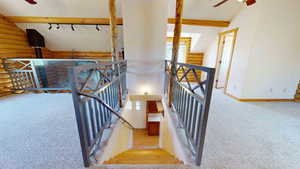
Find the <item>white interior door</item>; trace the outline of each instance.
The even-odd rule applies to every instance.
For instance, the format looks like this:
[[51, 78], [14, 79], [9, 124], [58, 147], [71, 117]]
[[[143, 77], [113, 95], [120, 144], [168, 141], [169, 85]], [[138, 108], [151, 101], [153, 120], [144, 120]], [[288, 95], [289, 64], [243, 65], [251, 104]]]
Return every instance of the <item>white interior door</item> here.
[[225, 86], [226, 81], [227, 77], [227, 74], [230, 62], [232, 52], [233, 42], [233, 33], [231, 33], [226, 35], [225, 40], [223, 47], [223, 49], [220, 62], [219, 70], [219, 74], [217, 86], [219, 88], [224, 88]]

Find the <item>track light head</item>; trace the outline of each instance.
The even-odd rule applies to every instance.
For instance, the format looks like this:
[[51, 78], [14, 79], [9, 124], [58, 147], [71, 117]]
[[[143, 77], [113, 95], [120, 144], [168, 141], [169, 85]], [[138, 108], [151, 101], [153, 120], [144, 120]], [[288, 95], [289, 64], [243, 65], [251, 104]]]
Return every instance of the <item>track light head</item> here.
[[75, 31], [74, 24], [71, 24], [71, 27], [72, 31]]
[[58, 23], [56, 29], [60, 29], [60, 25]]
[[97, 23], [96, 28], [97, 29], [95, 30], [100, 31], [99, 25]]
[[52, 25], [53, 24], [49, 23], [49, 27], [48, 30], [51, 30], [52, 29]]

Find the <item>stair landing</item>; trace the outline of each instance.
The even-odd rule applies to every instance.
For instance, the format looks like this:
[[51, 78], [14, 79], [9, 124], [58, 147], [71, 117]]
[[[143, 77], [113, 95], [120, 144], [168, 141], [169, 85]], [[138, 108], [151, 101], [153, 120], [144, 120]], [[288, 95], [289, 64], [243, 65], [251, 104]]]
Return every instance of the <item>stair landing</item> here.
[[178, 160], [172, 155], [165, 151], [161, 149], [157, 148], [158, 149], [132, 149], [119, 154], [109, 160], [104, 162], [104, 164], [138, 164], [136, 165], [143, 164], [149, 164], [147, 165], [156, 164], [183, 164], [183, 162]]

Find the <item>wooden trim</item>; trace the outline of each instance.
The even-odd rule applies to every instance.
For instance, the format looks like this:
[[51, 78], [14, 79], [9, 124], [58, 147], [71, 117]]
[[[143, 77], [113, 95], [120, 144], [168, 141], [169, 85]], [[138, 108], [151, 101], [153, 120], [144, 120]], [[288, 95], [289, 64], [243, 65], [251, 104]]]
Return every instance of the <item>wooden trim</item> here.
[[[187, 25], [202, 26], [219, 27], [228, 27], [230, 24], [230, 22], [228, 21], [210, 20], [205, 20], [189, 19], [183, 19], [182, 22], [182, 24]], [[169, 24], [173, 24], [175, 23], [175, 19], [173, 18], [169, 18], [168, 21]]]
[[294, 99], [266, 99], [250, 98], [239, 98], [228, 93], [225, 93], [225, 95], [229, 96], [229, 97], [234, 99], [238, 101], [245, 102], [291, 102], [296, 100]]
[[[216, 79], [217, 81], [219, 76], [220, 70], [220, 62], [219, 64], [220, 59], [222, 59], [223, 50], [224, 46], [224, 43], [223, 43], [227, 34], [233, 33], [233, 37], [231, 53], [230, 55], [231, 55], [228, 68], [226, 73], [226, 77], [224, 89], [224, 93], [226, 94], [228, 88], [228, 84], [230, 76], [232, 64], [234, 51], [235, 51], [236, 40], [237, 38], [237, 33], [239, 29], [240, 28], [237, 28], [223, 32], [220, 32], [219, 35], [218, 48], [217, 55], [216, 66], [217, 70], [216, 77], [217, 77]], [[215, 88], [218, 88], [218, 82], [215, 83]]]
[[[16, 16], [1, 16], [4, 18], [13, 23], [57, 23], [84, 24], [98, 24], [109, 25], [109, 18], [90, 18], [70, 17], [36, 17]], [[182, 24], [185, 25], [201, 26], [218, 27], [227, 27], [230, 25], [230, 21], [214, 20], [208, 20], [188, 19], [182, 19]], [[175, 18], [168, 18], [168, 23], [171, 24], [175, 24]], [[123, 22], [122, 18], [117, 18], [117, 25], [121, 25], [124, 23]]]

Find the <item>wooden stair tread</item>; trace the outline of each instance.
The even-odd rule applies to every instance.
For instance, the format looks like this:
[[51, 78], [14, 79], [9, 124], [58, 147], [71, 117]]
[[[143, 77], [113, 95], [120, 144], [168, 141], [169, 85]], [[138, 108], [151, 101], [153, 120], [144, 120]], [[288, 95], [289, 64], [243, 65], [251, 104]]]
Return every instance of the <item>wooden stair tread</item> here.
[[182, 162], [177, 159], [172, 155], [165, 151], [161, 149], [133, 149], [126, 151], [119, 154], [109, 160], [104, 162], [104, 164], [183, 164]]

